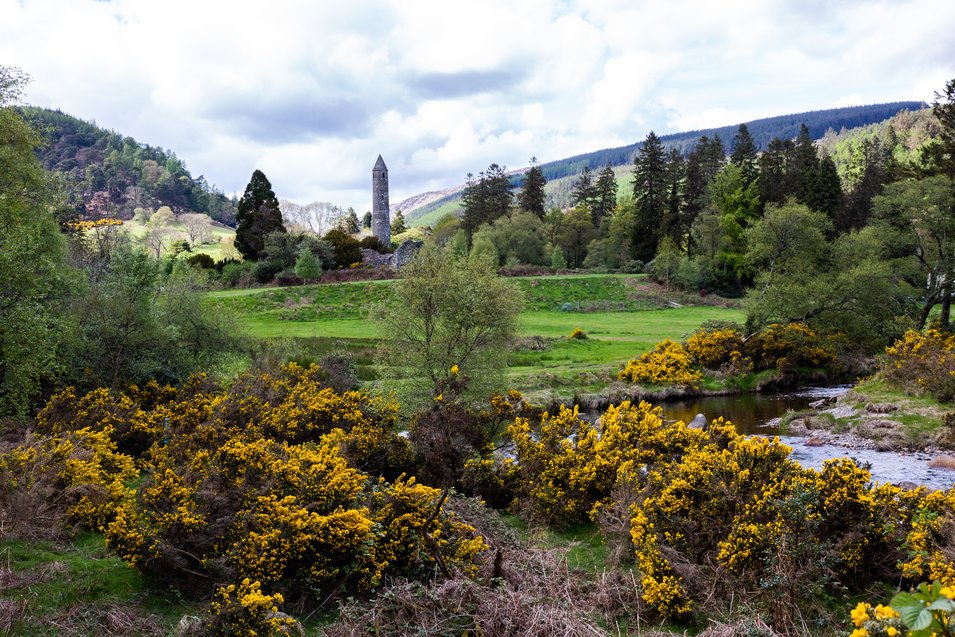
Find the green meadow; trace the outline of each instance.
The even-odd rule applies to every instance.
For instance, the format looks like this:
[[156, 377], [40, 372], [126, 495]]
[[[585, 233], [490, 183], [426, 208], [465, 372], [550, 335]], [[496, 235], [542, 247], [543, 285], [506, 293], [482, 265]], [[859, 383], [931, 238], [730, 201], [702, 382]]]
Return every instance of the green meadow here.
[[[708, 320], [742, 321], [745, 315], [738, 308], [688, 304], [685, 297], [678, 302], [640, 275], [608, 275], [604, 274], [514, 278], [525, 294], [526, 307], [520, 318], [520, 337], [509, 357], [509, 385], [531, 396], [568, 398], [579, 392], [595, 391], [611, 382], [625, 361], [651, 348], [664, 338], [680, 339]], [[378, 377], [373, 351], [386, 334], [368, 317], [374, 304], [389, 302], [392, 281], [367, 281], [280, 288], [263, 288], [210, 292], [208, 302], [233, 314], [244, 332], [253, 338], [295, 342], [293, 347], [315, 355], [334, 350], [348, 351], [354, 358], [360, 378], [371, 381]], [[588, 338], [578, 340], [568, 337], [575, 328], [582, 329]]]

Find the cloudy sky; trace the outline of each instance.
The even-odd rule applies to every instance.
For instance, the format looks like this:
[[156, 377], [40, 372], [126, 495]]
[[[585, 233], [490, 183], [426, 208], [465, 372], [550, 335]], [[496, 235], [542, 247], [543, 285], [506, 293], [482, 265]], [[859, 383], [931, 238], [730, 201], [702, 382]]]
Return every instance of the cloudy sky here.
[[265, 171], [278, 195], [304, 203], [318, 199], [363, 210], [370, 206], [370, 171], [379, 152], [389, 167], [393, 203], [410, 194], [455, 185], [495, 161], [517, 169], [534, 154], [543, 161], [640, 140], [652, 129], [661, 134], [833, 106], [913, 99], [930, 100], [955, 73], [955, 1], [939, 0], [871, 2], [840, 0], [753, 1], [531, 0], [259, 1], [165, 0], [0, 0], [0, 65], [19, 67], [32, 76], [25, 100], [39, 106], [55, 107], [154, 145], [175, 150], [196, 177], [201, 174], [227, 192], [242, 191], [255, 167]]

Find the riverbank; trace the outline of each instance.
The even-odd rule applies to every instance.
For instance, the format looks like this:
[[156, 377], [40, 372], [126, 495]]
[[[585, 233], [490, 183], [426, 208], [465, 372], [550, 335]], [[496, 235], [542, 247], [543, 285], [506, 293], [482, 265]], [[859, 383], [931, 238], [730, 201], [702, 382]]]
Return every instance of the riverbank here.
[[841, 396], [812, 406], [808, 410], [784, 416], [778, 423], [782, 434], [818, 440], [822, 444], [832, 444], [853, 448], [881, 451], [917, 451], [936, 454], [955, 451], [955, 418], [950, 405], [946, 405], [929, 396], [912, 396], [875, 377], [858, 384]]

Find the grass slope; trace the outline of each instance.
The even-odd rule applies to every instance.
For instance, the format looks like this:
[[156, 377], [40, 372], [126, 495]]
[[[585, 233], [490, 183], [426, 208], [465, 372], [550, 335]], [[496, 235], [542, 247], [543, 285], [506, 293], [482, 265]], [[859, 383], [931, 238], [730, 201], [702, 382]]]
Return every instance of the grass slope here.
[[[568, 275], [549, 277], [527, 277], [514, 279], [524, 292], [528, 303], [520, 318], [520, 343], [510, 355], [508, 377], [510, 386], [538, 398], [569, 398], [579, 391], [593, 391], [609, 383], [625, 361], [652, 348], [655, 343], [665, 338], [679, 339], [707, 320], [741, 320], [745, 317], [739, 309], [710, 306], [667, 307], [670, 296], [647, 284], [642, 275]], [[377, 377], [373, 354], [378, 340], [385, 337], [368, 317], [372, 305], [388, 301], [392, 280], [281, 288], [221, 291], [209, 294], [209, 303], [233, 312], [249, 335], [261, 339], [296, 339], [295, 348], [316, 356], [331, 350], [345, 350], [355, 355], [360, 377], [367, 381]], [[586, 331], [588, 338], [580, 341], [568, 337], [578, 327]]]

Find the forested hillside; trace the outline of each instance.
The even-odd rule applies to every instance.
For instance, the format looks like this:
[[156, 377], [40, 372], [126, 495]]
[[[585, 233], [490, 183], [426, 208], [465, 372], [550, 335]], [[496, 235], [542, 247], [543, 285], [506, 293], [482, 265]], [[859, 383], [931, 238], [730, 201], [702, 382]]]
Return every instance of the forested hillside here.
[[[882, 122], [904, 111], [917, 111], [925, 108], [925, 103], [909, 101], [831, 109], [792, 114], [754, 120], [745, 123], [758, 150], [766, 150], [772, 139], [790, 140], [795, 139], [802, 124], [806, 125], [812, 139], [821, 139], [829, 130], [837, 131], [847, 130]], [[598, 170], [608, 166], [630, 166], [636, 154], [643, 145], [642, 141], [630, 145], [591, 152], [541, 164], [544, 177], [550, 182], [566, 177], [575, 176], [585, 169]], [[729, 148], [731, 142], [738, 129], [738, 124], [722, 127], [663, 135], [659, 137], [666, 151], [675, 150], [682, 155], [688, 155], [701, 137], [719, 138], [725, 148]], [[410, 223], [434, 211], [460, 199], [464, 186], [460, 190], [418, 208], [405, 209], [406, 218]], [[516, 186], [519, 179], [516, 175], [513, 179]], [[563, 201], [559, 196], [555, 201]]]
[[136, 208], [151, 209], [167, 206], [177, 213], [194, 212], [207, 214], [214, 220], [229, 225], [235, 225], [235, 203], [200, 176], [195, 179], [173, 151], [147, 145], [113, 131], [107, 130], [59, 111], [33, 107], [21, 107], [21, 112], [32, 128], [41, 132], [45, 141], [36, 152], [45, 168], [61, 178], [61, 188], [66, 199], [62, 208], [65, 215], [88, 219], [108, 217], [131, 219]]

